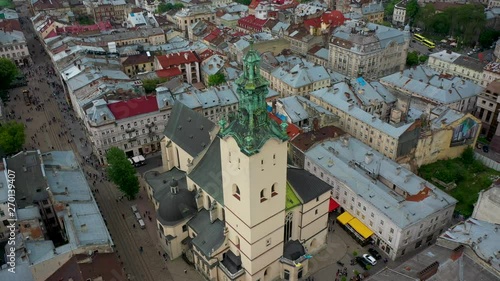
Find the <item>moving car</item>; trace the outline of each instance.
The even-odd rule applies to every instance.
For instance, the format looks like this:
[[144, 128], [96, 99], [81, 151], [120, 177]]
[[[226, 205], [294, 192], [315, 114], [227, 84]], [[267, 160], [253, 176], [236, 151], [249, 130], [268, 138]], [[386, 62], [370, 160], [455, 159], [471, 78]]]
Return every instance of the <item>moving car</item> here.
[[368, 254], [364, 254], [363, 257], [366, 261], [372, 265], [376, 265], [377, 262], [375, 258]]
[[356, 261], [363, 269], [368, 270], [368, 266], [371, 266], [371, 264], [366, 260], [362, 257], [356, 257]]
[[368, 251], [376, 260], [380, 260], [382, 257], [377, 250], [376, 250], [372, 248], [370, 248], [369, 250], [368, 248]]

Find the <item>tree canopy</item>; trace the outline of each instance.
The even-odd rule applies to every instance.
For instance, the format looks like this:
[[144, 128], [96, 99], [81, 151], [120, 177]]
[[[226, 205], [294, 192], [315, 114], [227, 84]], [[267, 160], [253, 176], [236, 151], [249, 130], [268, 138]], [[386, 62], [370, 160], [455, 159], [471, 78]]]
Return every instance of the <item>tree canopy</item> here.
[[17, 76], [19, 72], [14, 62], [9, 59], [5, 58], [0, 58], [0, 89], [9, 89], [9, 88], [11, 84]]
[[25, 142], [25, 129], [23, 123], [18, 123], [14, 121], [10, 121], [0, 126], [0, 149], [7, 155], [16, 153], [22, 150], [23, 146]]
[[143, 86], [145, 90], [146, 93], [150, 93], [155, 91], [158, 84], [164, 83], [165, 82], [169, 80], [165, 78], [157, 78], [155, 79], [148, 79], [141, 81], [143, 82]]
[[162, 3], [158, 5], [157, 12], [159, 13], [163, 13], [172, 10], [178, 10], [184, 8], [184, 5], [181, 3], [174, 3], [176, 4], [168, 3]]
[[137, 177], [136, 172], [132, 165], [128, 160], [126, 155], [123, 150], [116, 147], [111, 147], [108, 151], [106, 155], [108, 163], [107, 173], [111, 181], [115, 183], [128, 199], [134, 199], [139, 191], [139, 182]]
[[440, 13], [436, 13], [432, 4], [428, 4], [417, 11], [415, 18], [415, 25], [421, 27], [425, 34], [435, 35], [444, 37], [447, 36], [457, 37], [460, 44], [471, 45], [475, 44], [479, 40], [481, 32], [485, 32], [486, 18], [484, 11], [484, 7], [482, 5], [470, 4], [462, 5], [455, 7], [449, 7]]
[[235, 0], [234, 2], [245, 5], [248, 5], [246, 6], [250, 5], [250, 4], [252, 0]]
[[226, 80], [224, 74], [220, 72], [217, 73], [212, 75], [209, 75], [208, 80], [208, 86], [216, 86], [226, 82]]

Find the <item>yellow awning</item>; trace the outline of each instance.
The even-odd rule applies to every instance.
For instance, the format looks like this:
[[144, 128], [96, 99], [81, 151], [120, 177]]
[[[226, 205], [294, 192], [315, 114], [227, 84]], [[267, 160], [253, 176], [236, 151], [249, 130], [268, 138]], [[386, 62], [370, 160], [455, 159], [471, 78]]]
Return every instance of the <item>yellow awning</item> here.
[[373, 231], [372, 231], [359, 220], [356, 217], [348, 222], [349, 225], [357, 231], [355, 232], [357, 232], [366, 239], [372, 235], [373, 235]]
[[337, 220], [344, 225], [349, 222], [349, 221], [353, 219], [353, 216], [349, 213], [347, 211], [343, 213], [337, 217]]

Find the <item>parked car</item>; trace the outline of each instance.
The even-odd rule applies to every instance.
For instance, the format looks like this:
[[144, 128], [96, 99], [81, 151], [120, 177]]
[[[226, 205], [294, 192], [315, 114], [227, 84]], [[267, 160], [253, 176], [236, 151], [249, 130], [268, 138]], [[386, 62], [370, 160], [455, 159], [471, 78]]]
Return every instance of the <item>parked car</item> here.
[[372, 256], [368, 254], [364, 254], [363, 257], [364, 259], [372, 265], [376, 265], [377, 263], [376, 259]]
[[377, 250], [376, 250], [372, 248], [370, 248], [369, 250], [368, 248], [368, 251], [376, 260], [380, 260], [382, 257]]
[[362, 257], [356, 257], [356, 261], [363, 269], [368, 270], [368, 267], [372, 265]]

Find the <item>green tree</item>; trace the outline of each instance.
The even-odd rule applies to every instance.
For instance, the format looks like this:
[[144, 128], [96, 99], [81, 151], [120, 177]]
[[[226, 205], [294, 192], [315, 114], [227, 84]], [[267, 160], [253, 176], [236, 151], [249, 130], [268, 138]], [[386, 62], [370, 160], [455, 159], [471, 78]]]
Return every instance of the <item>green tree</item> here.
[[184, 8], [184, 5], [181, 3], [171, 4], [173, 3], [160, 3], [157, 9], [158, 14], [159, 13], [163, 13], [172, 10], [178, 10]]
[[409, 52], [407, 55], [407, 57], [406, 62], [407, 66], [412, 66], [417, 65], [419, 61], [419, 57], [417, 52], [415, 51], [413, 52]]
[[23, 146], [25, 142], [25, 129], [23, 123], [18, 123], [14, 121], [10, 121], [0, 126], [0, 148], [4, 153], [9, 154], [13, 154], [21, 151]]
[[94, 23], [93, 19], [88, 16], [84, 15], [86, 16], [81, 16], [77, 18], [77, 21], [80, 23], [78, 24], [85, 25], [93, 25]]
[[407, 19], [413, 22], [419, 11], [420, 7], [417, 2], [417, 0], [411, 0], [407, 3], [406, 8], [406, 13]]
[[478, 40], [482, 47], [488, 48], [489, 47], [495, 42], [496, 42], [498, 38], [500, 35], [500, 31], [490, 28], [485, 28], [481, 33]]
[[469, 146], [462, 152], [461, 157], [462, 163], [468, 166], [469, 165], [473, 164], [475, 160], [474, 155], [474, 149], [470, 146]]
[[143, 86], [145, 90], [146, 93], [150, 93], [155, 91], [158, 84], [164, 83], [165, 82], [169, 80], [165, 78], [156, 78], [154, 79], [148, 79], [141, 81], [143, 82]]
[[423, 64], [424, 63], [427, 61], [428, 57], [429, 56], [424, 55], [420, 55], [418, 58], [419, 63]]
[[5, 58], [0, 58], [0, 89], [9, 89], [10, 86], [19, 73], [17, 67], [13, 61], [9, 59]]
[[108, 163], [107, 173], [111, 181], [115, 183], [128, 199], [134, 199], [139, 191], [139, 182], [134, 169], [132, 165], [128, 160], [126, 155], [123, 150], [116, 147], [111, 147], [106, 154], [106, 156]]
[[224, 74], [220, 72], [217, 73], [212, 75], [209, 75], [208, 80], [208, 86], [216, 86], [226, 82], [226, 80]]
[[237, 0], [233, 1], [241, 4], [246, 5], [248, 5], [246, 6], [250, 5], [250, 4], [252, 0]]
[[386, 5], [384, 13], [386, 18], [392, 18], [394, 10], [395, 5], [400, 1], [398, 0], [392, 0]]

